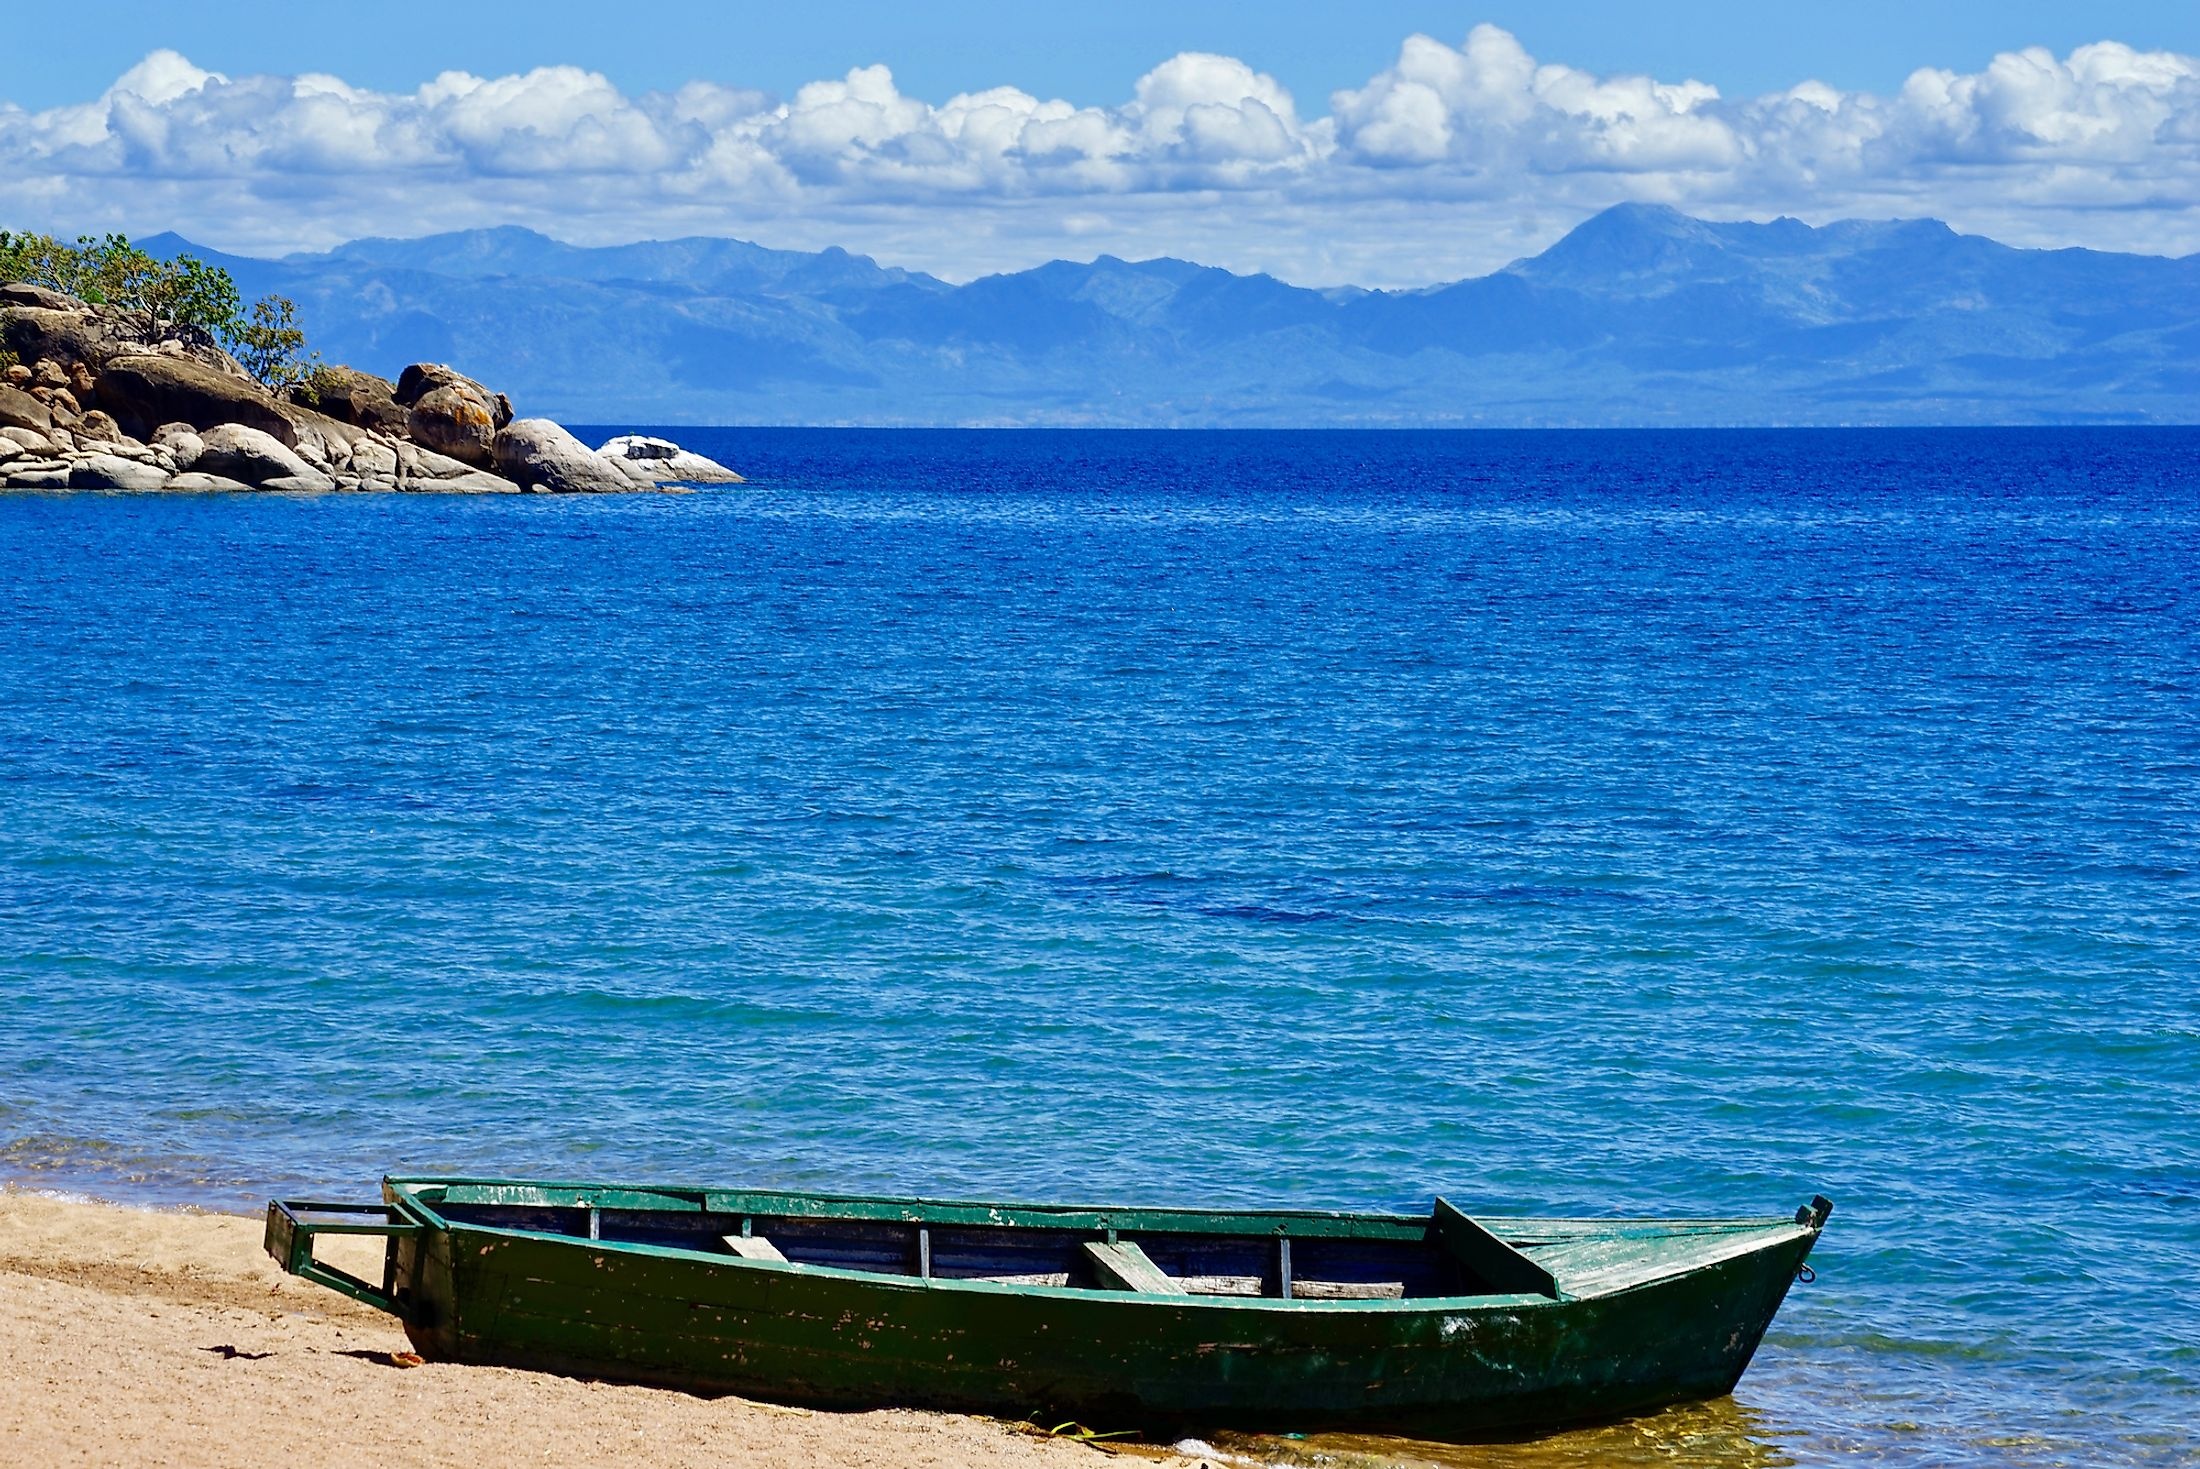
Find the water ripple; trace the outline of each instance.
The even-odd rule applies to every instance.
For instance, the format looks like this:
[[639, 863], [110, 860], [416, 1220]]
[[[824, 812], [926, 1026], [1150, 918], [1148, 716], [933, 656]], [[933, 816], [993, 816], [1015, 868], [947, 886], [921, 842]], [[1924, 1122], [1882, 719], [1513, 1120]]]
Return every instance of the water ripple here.
[[[750, 488], [658, 499], [0, 497], [0, 1172], [151, 1197], [246, 1201], [272, 1188], [365, 1189], [386, 1168], [608, 1174], [956, 1194], [1423, 1208], [1438, 1189], [1492, 1211], [1775, 1210], [1823, 1188], [1841, 1205], [1816, 1264], [1735, 1400], [1510, 1452], [1523, 1463], [2180, 1463], [2197, 1451], [2200, 1319], [2186, 1301], [2200, 1163], [2190, 1086], [2199, 1059], [2200, 435], [2184, 432], [1769, 434], [864, 434], [680, 431], [758, 474]], [[1303, 1452], [1428, 1456], [1423, 1449], [1336, 1443]]]

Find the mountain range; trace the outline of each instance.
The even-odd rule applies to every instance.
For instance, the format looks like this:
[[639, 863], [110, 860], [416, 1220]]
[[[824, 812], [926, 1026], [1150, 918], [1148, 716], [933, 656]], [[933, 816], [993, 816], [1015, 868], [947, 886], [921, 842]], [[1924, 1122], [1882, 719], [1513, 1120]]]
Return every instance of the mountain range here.
[[1655, 206], [1622, 205], [1592, 217], [1542, 253], [1481, 277], [1418, 290], [1311, 289], [1177, 260], [1058, 262], [958, 285], [835, 249], [810, 254], [709, 237], [584, 249], [517, 227], [355, 243], [268, 261], [206, 251], [173, 234], [140, 243], [162, 255], [188, 251], [228, 268], [248, 295], [289, 295], [322, 356], [388, 375], [415, 360], [443, 361], [510, 391], [523, 410], [588, 423], [1516, 426], [2170, 422], [2200, 421], [2200, 259], [2014, 248], [1930, 221], [1717, 223]]

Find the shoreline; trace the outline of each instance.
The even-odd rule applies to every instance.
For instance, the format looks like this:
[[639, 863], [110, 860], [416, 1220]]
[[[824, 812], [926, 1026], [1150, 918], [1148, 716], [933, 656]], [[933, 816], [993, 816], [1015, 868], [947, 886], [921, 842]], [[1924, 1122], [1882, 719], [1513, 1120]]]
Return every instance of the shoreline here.
[[[1454, 1445], [1356, 1435], [1216, 1435], [1212, 1441], [1083, 1443], [1012, 1421], [915, 1409], [836, 1412], [487, 1366], [398, 1360], [412, 1348], [395, 1318], [282, 1271], [262, 1251], [262, 1217], [194, 1203], [117, 1202], [68, 1183], [0, 1177], [0, 1450], [37, 1464], [142, 1464], [204, 1469], [326, 1455], [330, 1446], [456, 1469], [542, 1458], [546, 1450], [637, 1465], [712, 1463], [730, 1469], [808, 1469], [817, 1464], [971, 1469], [1076, 1469], [1106, 1459], [1191, 1469], [1647, 1469], [1684, 1452], [1708, 1467], [1757, 1469], [1782, 1460], [1758, 1413], [1730, 1397], [1526, 1440]], [[368, 1278], [380, 1273], [380, 1242], [328, 1237], [319, 1256]]]
[[[326, 1457], [330, 1445], [410, 1463], [468, 1465], [556, 1457], [637, 1464], [709, 1462], [741, 1469], [818, 1464], [1069, 1467], [1092, 1463], [1092, 1448], [1031, 1434], [1005, 1422], [905, 1409], [834, 1413], [444, 1362], [401, 1367], [410, 1345], [392, 1318], [283, 1273], [261, 1252], [259, 1219], [188, 1208], [140, 1208], [11, 1182], [0, 1187], [0, 1438], [20, 1462], [217, 1465]], [[1197, 1462], [1158, 1448], [1138, 1450], [1139, 1461], [1189, 1465]]]

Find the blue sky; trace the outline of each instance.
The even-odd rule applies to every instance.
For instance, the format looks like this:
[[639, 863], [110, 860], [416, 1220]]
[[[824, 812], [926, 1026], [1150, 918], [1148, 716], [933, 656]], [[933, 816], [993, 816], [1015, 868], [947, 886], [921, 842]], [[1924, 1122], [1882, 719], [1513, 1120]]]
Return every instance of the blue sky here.
[[1172, 254], [1314, 284], [1413, 285], [1460, 277], [1533, 251], [1606, 204], [1646, 199], [1721, 218], [1934, 216], [2020, 244], [2193, 253], [2200, 233], [2200, 2], [2139, 0], [2117, 5], [1850, 0], [1842, 4], [1359, 0], [1352, 4], [1129, 1], [1075, 8], [980, 0], [967, 3], [461, 4], [421, 13], [360, 4], [104, 0], [94, 24], [60, 6], [23, 6], [7, 20], [11, 63], [0, 70], [0, 228], [179, 230], [214, 247], [271, 254], [353, 238], [515, 222], [587, 244], [680, 234], [734, 235], [802, 249], [837, 244], [956, 278], [1067, 256]]
[[1180, 50], [1235, 54], [1309, 100], [1362, 82], [1389, 61], [1401, 36], [1418, 31], [1454, 40], [1480, 21], [1505, 27], [1531, 51], [1595, 71], [1701, 78], [1732, 94], [1772, 91], [1810, 76], [1845, 89], [1890, 90], [1918, 66], [1974, 71], [1998, 52], [2039, 44], [2059, 52], [2110, 36], [2138, 48], [2200, 53], [2200, 4], [2192, 0], [2120, 0], [2111, 6], [2060, 0], [1527, 0], [1448, 3], [1444, 0], [1110, 0], [1099, 6], [1044, 5], [1028, 0], [775, 0], [661, 0], [657, 3], [549, 0], [520, 5], [474, 0], [427, 10], [291, 0], [99, 0], [96, 24], [71, 5], [23, 5], [6, 21], [13, 56], [39, 62], [0, 69], [0, 96], [34, 109], [90, 97], [152, 49], [166, 46], [224, 73], [333, 71], [360, 85], [406, 90], [445, 68], [491, 75], [569, 61], [599, 70], [629, 92], [673, 87], [698, 77], [781, 92], [876, 61], [889, 64], [906, 90], [934, 100], [1007, 81], [1039, 94], [1099, 105], [1117, 101], [1126, 83]]

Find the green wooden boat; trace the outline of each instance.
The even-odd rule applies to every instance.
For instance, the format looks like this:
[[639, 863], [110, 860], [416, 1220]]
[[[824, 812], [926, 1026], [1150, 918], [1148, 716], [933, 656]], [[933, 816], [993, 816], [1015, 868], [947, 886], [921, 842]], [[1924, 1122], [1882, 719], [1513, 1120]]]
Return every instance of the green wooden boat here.
[[[1511, 1437], [1725, 1394], [1736, 1385], [1832, 1208], [1821, 1196], [1792, 1216], [1721, 1219], [1473, 1219], [1440, 1199], [1427, 1216], [996, 1205], [725, 1190], [414, 1177], [385, 1180], [383, 1205], [272, 1201], [265, 1247], [285, 1269], [396, 1314], [422, 1356], [826, 1407], [919, 1406], [1161, 1434], [1219, 1428], [1259, 1431], [1353, 1430], [1458, 1440]], [[388, 1237], [381, 1281], [363, 1280], [315, 1257], [315, 1238], [334, 1233]]]

